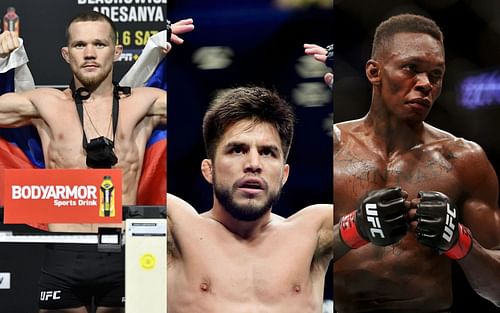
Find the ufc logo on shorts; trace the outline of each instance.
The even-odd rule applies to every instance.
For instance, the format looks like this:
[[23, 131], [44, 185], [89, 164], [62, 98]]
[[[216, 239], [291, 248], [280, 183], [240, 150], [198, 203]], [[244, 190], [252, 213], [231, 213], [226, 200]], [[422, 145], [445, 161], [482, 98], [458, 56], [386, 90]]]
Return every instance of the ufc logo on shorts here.
[[376, 237], [377, 234], [381, 238], [385, 238], [385, 236], [382, 230], [380, 225], [380, 221], [378, 217], [377, 205], [372, 203], [367, 203], [365, 207], [366, 214], [367, 216], [367, 220], [372, 226], [370, 230], [372, 237]]
[[456, 217], [456, 210], [454, 207], [452, 211], [450, 208], [450, 204], [448, 202], [447, 204], [447, 212], [444, 230], [442, 237], [444, 239], [448, 242], [450, 242], [452, 238], [453, 232], [455, 228], [455, 226], [454, 221]]
[[40, 298], [41, 301], [56, 300], [57, 300], [61, 299], [60, 295], [61, 291], [59, 290], [55, 290], [57, 291], [41, 291]]

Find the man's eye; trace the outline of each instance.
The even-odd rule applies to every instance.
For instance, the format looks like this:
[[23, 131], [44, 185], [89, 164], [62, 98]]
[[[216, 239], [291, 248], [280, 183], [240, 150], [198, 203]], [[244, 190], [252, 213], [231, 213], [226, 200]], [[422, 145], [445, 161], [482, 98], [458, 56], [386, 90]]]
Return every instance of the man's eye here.
[[232, 151], [230, 152], [237, 154], [239, 154], [243, 152], [243, 149], [240, 147], [233, 147]]
[[102, 43], [100, 43], [96, 44], [97, 49], [98, 48], [102, 48], [106, 46]]
[[267, 156], [275, 156], [275, 154], [273, 150], [271, 149], [264, 149], [261, 153], [262, 155]]
[[404, 66], [404, 70], [405, 69], [412, 72], [416, 72], [417, 70], [417, 66], [414, 64], [408, 64]]
[[432, 71], [430, 74], [430, 75], [433, 79], [437, 80], [441, 79], [443, 75], [441, 71]]

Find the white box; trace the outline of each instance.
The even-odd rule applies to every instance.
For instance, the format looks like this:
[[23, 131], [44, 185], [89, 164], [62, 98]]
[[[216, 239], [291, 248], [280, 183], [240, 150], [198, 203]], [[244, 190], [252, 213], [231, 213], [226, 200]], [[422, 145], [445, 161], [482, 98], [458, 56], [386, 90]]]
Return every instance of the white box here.
[[125, 313], [165, 313], [167, 309], [167, 256], [166, 219], [126, 219], [125, 244]]

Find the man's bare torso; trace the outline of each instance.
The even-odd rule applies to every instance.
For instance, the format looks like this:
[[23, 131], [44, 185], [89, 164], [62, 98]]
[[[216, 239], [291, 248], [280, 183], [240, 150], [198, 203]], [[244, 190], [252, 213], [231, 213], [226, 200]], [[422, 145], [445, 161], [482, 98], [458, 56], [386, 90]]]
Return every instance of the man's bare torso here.
[[205, 214], [201, 216], [197, 215], [176, 215], [171, 228], [178, 256], [168, 258], [168, 309], [169, 313], [190, 312], [298, 312], [303, 313], [312, 312], [316, 313], [321, 312], [325, 274], [329, 262], [314, 259], [318, 241], [318, 230], [311, 223], [305, 222], [306, 216], [284, 220], [275, 217], [256, 238], [249, 240], [243, 239], [233, 234], [222, 224]]
[[[37, 90], [40, 94], [35, 103], [42, 118], [33, 120], [40, 136], [45, 160], [46, 168], [87, 168], [86, 161], [86, 155], [82, 145], [82, 127], [77, 113], [75, 104], [69, 91], [62, 92], [55, 90]], [[146, 143], [154, 126], [151, 118], [144, 118], [146, 104], [133, 94], [128, 97], [121, 97], [119, 104], [119, 113], [117, 129], [114, 141], [115, 145], [115, 153], [119, 161], [114, 167], [122, 169], [123, 191], [122, 203], [128, 205], [135, 204], [137, 188], [141, 172]], [[103, 135], [112, 139], [112, 127], [110, 127], [112, 103], [113, 99], [111, 95], [108, 98], [84, 102], [84, 125], [86, 132], [87, 140]], [[96, 224], [49, 224], [49, 230], [54, 231], [87, 232], [95, 232], [100, 225]], [[114, 225], [106, 224], [107, 227], [121, 227], [121, 225]]]
[[[450, 261], [445, 256], [440, 256], [434, 251], [421, 245], [416, 241], [414, 234], [411, 230], [399, 243], [386, 247], [379, 247], [369, 244], [356, 250], [352, 250], [335, 263], [334, 276], [335, 302], [339, 312], [355, 312], [369, 309], [387, 312], [434, 312], [447, 309], [451, 306], [452, 298]], [[456, 166], [457, 159], [467, 148], [466, 142], [432, 128], [427, 131], [422, 144], [386, 157], [379, 153], [370, 131], [366, 131], [359, 122], [339, 124], [340, 134], [340, 143], [336, 145], [334, 163], [334, 178], [335, 224], [344, 215], [355, 209], [361, 199], [368, 191], [389, 186], [400, 186], [409, 193], [409, 199], [415, 199], [419, 191], [434, 190], [445, 192], [454, 203], [460, 201], [461, 191], [460, 173]]]

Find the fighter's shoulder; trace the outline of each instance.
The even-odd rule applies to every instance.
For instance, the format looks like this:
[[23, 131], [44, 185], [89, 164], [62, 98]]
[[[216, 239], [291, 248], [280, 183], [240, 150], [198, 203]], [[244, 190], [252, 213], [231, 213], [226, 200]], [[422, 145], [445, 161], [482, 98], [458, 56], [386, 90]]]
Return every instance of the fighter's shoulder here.
[[288, 218], [286, 221], [293, 223], [306, 223], [321, 226], [324, 222], [329, 223], [330, 221], [333, 226], [333, 204], [315, 204], [306, 207], [297, 212]]
[[33, 103], [38, 106], [52, 105], [52, 106], [56, 105], [60, 103], [65, 103], [72, 100], [71, 94], [61, 90], [53, 88], [38, 88], [20, 93], [20, 94], [29, 99]]
[[437, 128], [427, 124], [425, 124], [426, 129], [428, 136], [430, 138], [430, 145], [440, 146], [447, 155], [454, 159], [466, 159], [470, 157], [476, 157], [484, 155], [484, 151], [481, 146], [477, 143], [473, 141], [460, 137], [458, 137], [446, 131]]
[[362, 123], [362, 119], [355, 119], [357, 120], [352, 120], [336, 123], [333, 126], [333, 130], [334, 144], [338, 145], [339, 144], [344, 143], [347, 138], [351, 136], [355, 129], [359, 127]]
[[38, 88], [31, 90], [22, 92], [21, 94], [31, 95], [40, 96], [44, 96], [55, 97], [59, 98], [64, 99], [68, 98], [68, 96], [72, 96], [64, 91], [58, 89], [45, 87], [41, 87], [43, 88]]
[[171, 218], [175, 218], [173, 219], [192, 216], [199, 216], [196, 210], [189, 203], [182, 199], [174, 195], [167, 193], [167, 215]]
[[143, 106], [143, 105], [147, 107], [162, 97], [166, 99], [166, 92], [161, 89], [153, 87], [136, 87], [131, 89], [130, 95], [121, 95], [121, 101], [125, 103], [130, 103], [136, 106], [138, 105]]
[[479, 162], [489, 162], [483, 148], [476, 142], [460, 137], [458, 137], [448, 132], [426, 124], [425, 125], [429, 140], [429, 145], [435, 147], [440, 150], [443, 155], [449, 160], [456, 165], [462, 164], [466, 164], [469, 168], [472, 161], [474, 163]]
[[134, 96], [140, 96], [148, 94], [165, 94], [166, 92], [162, 89], [154, 87], [147, 87], [143, 86], [145, 87], [139, 87], [131, 88], [131, 95]]

